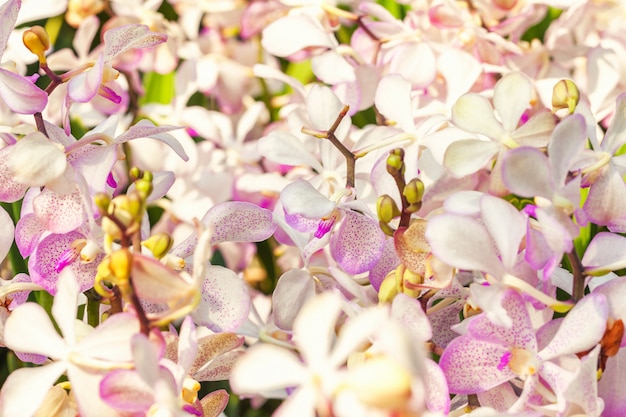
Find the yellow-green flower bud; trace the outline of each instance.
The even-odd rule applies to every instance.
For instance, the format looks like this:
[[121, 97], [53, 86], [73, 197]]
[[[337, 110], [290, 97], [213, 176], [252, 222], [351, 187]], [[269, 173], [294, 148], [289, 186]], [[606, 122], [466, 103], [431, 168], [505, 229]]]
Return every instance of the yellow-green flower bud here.
[[379, 289], [378, 296], [380, 303], [390, 303], [393, 299], [399, 292], [397, 288], [396, 281], [396, 275], [395, 271], [391, 271], [384, 279], [381, 284]]
[[381, 222], [388, 223], [392, 221], [396, 217], [402, 215], [394, 200], [390, 196], [385, 194], [379, 197], [376, 204], [377, 214], [378, 217]]
[[570, 114], [574, 113], [575, 108], [579, 101], [580, 95], [578, 88], [574, 82], [567, 79], [562, 79], [553, 87], [552, 105], [555, 110], [567, 108]]
[[40, 26], [34, 26], [23, 33], [23, 42], [26, 47], [34, 54], [38, 57], [40, 63], [46, 63], [45, 53], [50, 47], [50, 40], [48, 35], [44, 28]]
[[144, 200], [150, 195], [153, 190], [153, 185], [151, 180], [146, 180], [145, 177], [135, 181], [136, 190], [139, 194]]
[[388, 236], [393, 237], [394, 234], [396, 230], [387, 223], [380, 221], [379, 222], [379, 226], [384, 233]]
[[404, 188], [402, 192], [409, 204], [416, 204], [421, 203], [422, 198], [424, 193], [424, 185], [422, 181], [417, 178], [413, 178]]
[[105, 193], [97, 193], [94, 197], [94, 202], [96, 207], [97, 207], [101, 214], [107, 213], [109, 209], [109, 206], [111, 202], [111, 198]]
[[134, 181], [142, 176], [141, 170], [137, 167], [136, 166], [129, 169], [129, 178], [133, 181]]
[[115, 283], [119, 285], [125, 282], [129, 279], [133, 261], [133, 256], [128, 248], [123, 248], [110, 254], [110, 261], [109, 268], [112, 274], [115, 279]]
[[172, 237], [166, 233], [162, 232], [161, 233], [157, 233], [149, 237], [149, 238], [142, 242], [142, 246], [143, 246], [150, 250], [154, 257], [158, 259], [162, 259], [172, 247], [173, 241]]
[[387, 170], [391, 175], [404, 174], [405, 167], [403, 159], [404, 157], [404, 151], [401, 149], [394, 149], [387, 158], [386, 162], [387, 166]]

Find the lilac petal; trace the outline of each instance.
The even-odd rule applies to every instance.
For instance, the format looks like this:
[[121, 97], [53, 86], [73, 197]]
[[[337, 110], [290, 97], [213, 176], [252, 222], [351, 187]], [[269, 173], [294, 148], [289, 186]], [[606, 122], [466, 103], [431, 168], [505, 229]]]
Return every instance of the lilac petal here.
[[191, 317], [187, 316], [182, 323], [178, 340], [178, 356], [177, 364], [187, 372], [191, 368], [198, 355], [198, 344], [196, 328]]
[[501, 413], [506, 413], [509, 409], [519, 398], [513, 389], [513, 387], [508, 382], [502, 384], [487, 391], [478, 394], [477, 396], [480, 402], [481, 406], [493, 408]]
[[617, 97], [616, 104], [616, 108], [613, 119], [606, 133], [602, 142], [602, 149], [603, 149], [612, 155], [626, 142], [626, 135], [623, 134], [626, 132], [626, 93], [622, 93]]
[[[214, 205], [204, 216], [201, 223], [213, 232], [209, 244], [214, 245], [223, 242], [255, 242], [262, 241], [272, 236], [277, 226], [274, 222], [272, 212], [247, 202], [226, 202]], [[194, 234], [178, 245], [172, 253], [182, 258], [186, 258], [192, 254], [198, 241], [198, 237]]]
[[13, 111], [20, 114], [32, 114], [43, 111], [47, 105], [48, 97], [46, 93], [30, 81], [20, 75], [4, 69], [0, 68], [0, 96], [5, 104]]
[[587, 355], [581, 358], [581, 363], [572, 382], [564, 391], [564, 397], [572, 403], [579, 405], [584, 411], [586, 416], [593, 416], [597, 417], [609, 415], [604, 408], [604, 398], [598, 398], [598, 358], [601, 347], [598, 345]]
[[494, 324], [489, 320], [486, 314], [477, 317], [468, 324], [468, 335], [474, 338], [488, 342], [516, 348], [521, 348], [533, 351], [537, 350], [537, 344], [534, 332], [526, 304], [519, 293], [514, 290], [507, 290], [502, 297], [501, 304], [504, 309], [511, 320], [512, 325], [508, 327]]
[[78, 366], [68, 365], [67, 375], [72, 385], [72, 391], [79, 409], [79, 413], [81, 417], [118, 417], [119, 413], [104, 402], [100, 395], [100, 385], [103, 378], [102, 373], [88, 370]]
[[302, 180], [298, 180], [291, 183], [284, 188], [280, 195], [280, 199], [287, 214], [298, 214], [310, 219], [320, 219], [330, 214], [335, 207], [335, 204], [313, 187], [308, 181]]
[[8, 213], [3, 209], [5, 208], [0, 207], [0, 264], [4, 260], [8, 253], [11, 247], [16, 229], [12, 219]]
[[[297, 15], [290, 15], [279, 19], [273, 22], [263, 30], [262, 37], [262, 45], [265, 50], [273, 55], [281, 57], [286, 57], [309, 47], [318, 47], [333, 48], [336, 42], [331, 37], [324, 29], [319, 22], [307, 14], [299, 14]], [[298, 33], [298, 36], [284, 37], [284, 33]]]
[[315, 283], [309, 272], [301, 269], [293, 269], [284, 273], [279, 279], [275, 289], [272, 295], [272, 300], [274, 315], [274, 321], [278, 328], [285, 330], [291, 330], [296, 316], [304, 304], [315, 295]]
[[480, 201], [480, 205], [482, 212], [482, 218], [487, 229], [494, 241], [501, 257], [504, 267], [509, 270], [513, 267], [516, 261], [520, 243], [526, 232], [526, 220], [520, 212], [508, 202], [502, 199], [488, 195], [484, 195]]
[[55, 362], [44, 366], [32, 368], [20, 368], [11, 373], [3, 385], [0, 397], [0, 414], [4, 417], [21, 417], [34, 415], [51, 387], [64, 372], [66, 365], [64, 362]]
[[601, 232], [594, 236], [589, 244], [581, 261], [587, 273], [598, 275], [602, 275], [607, 272], [620, 269], [626, 267], [626, 238], [617, 234], [606, 232]]
[[208, 266], [202, 284], [202, 298], [198, 307], [192, 314], [195, 322], [215, 331], [233, 331], [242, 324], [248, 316], [250, 307], [250, 299], [246, 283], [232, 271], [226, 268], [218, 266]]
[[38, 243], [42, 235], [45, 231], [39, 222], [37, 218], [33, 213], [28, 213], [30, 214], [23, 215], [18, 222], [15, 228], [15, 241], [21, 255], [25, 258], [31, 255], [32, 252]]
[[443, 165], [456, 177], [462, 177], [473, 173], [486, 166], [499, 151], [502, 145], [496, 142], [479, 140], [480, 139], [464, 139], [453, 142], [445, 151]]
[[173, 130], [182, 129], [178, 126], [170, 126], [166, 125], [162, 126], [156, 126], [149, 120], [145, 119], [140, 121], [131, 127], [123, 134], [116, 138], [115, 143], [125, 143], [131, 140], [141, 138], [150, 138], [155, 139], [169, 146], [184, 161], [188, 161], [189, 159], [181, 143], [168, 133]]
[[60, 194], [45, 188], [33, 201], [34, 212], [40, 224], [48, 231], [59, 234], [70, 232], [76, 229], [84, 223], [84, 213], [81, 193], [77, 190], [68, 194]]
[[[622, 302], [626, 296], [626, 277], [616, 277], [602, 284], [593, 289], [593, 293], [605, 294], [609, 307], [609, 314], [611, 318], [625, 320], [626, 318], [626, 304]], [[626, 346], [626, 334], [622, 341], [621, 346]]]
[[493, 100], [495, 109], [501, 117], [503, 127], [508, 132], [513, 132], [516, 128], [524, 112], [530, 105], [532, 91], [531, 83], [527, 76], [520, 72], [513, 72], [506, 75], [497, 82], [494, 88], [494, 95]]
[[102, 81], [104, 69], [104, 58], [101, 54], [98, 60], [91, 69], [75, 76], [68, 82], [68, 97], [74, 101], [80, 103], [84, 103], [88, 102], [96, 96]]
[[0, 28], [0, 58], [5, 50], [8, 40], [15, 25], [21, 6], [21, 0], [9, 0], [0, 6], [0, 18], [2, 19], [3, 23]]
[[111, 60], [128, 49], [137, 48], [149, 48], [161, 44], [167, 40], [167, 35], [150, 31], [149, 26], [136, 24], [129, 24], [107, 30], [104, 34], [104, 40], [105, 48], [104, 57], [107, 62]]
[[386, 239], [384, 234], [375, 221], [354, 211], [349, 210], [344, 212], [344, 218], [338, 230], [335, 231], [331, 237], [330, 245], [330, 249], [335, 259], [344, 271], [353, 274], [357, 274], [371, 270], [379, 259], [381, 255]]
[[[4, 328], [4, 344], [12, 350], [43, 355], [56, 359], [63, 359], [68, 349], [65, 342], [57, 332], [53, 326], [47, 314], [43, 308], [37, 304], [33, 303], [26, 303], [14, 310], [6, 321]], [[37, 323], [37, 327], [33, 327], [33, 323]]]
[[495, 344], [465, 336], [461, 336], [452, 341], [445, 350], [440, 359], [439, 364], [446, 376], [450, 392], [458, 394], [472, 394], [486, 391], [516, 377], [515, 373], [507, 366], [499, 368], [502, 358], [510, 351], [507, 347]]
[[532, 116], [528, 121], [513, 132], [512, 131], [511, 137], [515, 142], [522, 146], [529, 146], [538, 148], [542, 148], [549, 144], [555, 125], [555, 117], [550, 111], [546, 110]]
[[545, 348], [540, 351], [539, 354], [543, 360], [549, 360], [558, 356], [572, 354], [586, 351], [598, 343], [602, 337], [606, 329], [606, 323], [608, 316], [608, 305], [605, 295], [598, 293], [599, 294], [592, 293], [581, 300], [569, 313], [563, 321], [556, 334]]
[[604, 416], [622, 416], [626, 411], [626, 390], [623, 389], [623, 383], [626, 379], [626, 349], [620, 349], [617, 355], [609, 359], [605, 370], [601, 378], [598, 382], [598, 396], [604, 400]]
[[435, 413], [440, 412], [447, 415], [450, 410], [450, 397], [447, 383], [445, 375], [437, 363], [429, 359], [426, 359], [425, 364], [425, 368], [426, 374], [424, 378], [426, 403], [427, 406], [430, 411]]
[[257, 395], [261, 392], [296, 386], [305, 381], [308, 375], [298, 356], [289, 350], [268, 344], [260, 344], [252, 347], [239, 360], [235, 365], [230, 380], [230, 385], [234, 392], [240, 395]]
[[562, 186], [565, 182], [568, 173], [576, 159], [583, 150], [585, 146], [587, 138], [584, 118], [580, 115], [576, 114], [568, 117], [561, 121], [555, 128], [548, 146], [548, 154], [550, 157], [550, 167], [551, 175], [556, 186]]
[[472, 133], [479, 133], [498, 141], [505, 136], [506, 131], [502, 127], [495, 117], [492, 107], [487, 98], [474, 93], [467, 93], [459, 98], [452, 108], [452, 122], [458, 127]]
[[521, 147], [508, 151], [504, 156], [502, 167], [502, 176], [504, 183], [509, 190], [513, 193], [523, 197], [531, 197], [540, 196], [552, 200], [555, 187], [552, 180], [548, 158], [538, 149], [530, 147]]
[[15, 181], [11, 172], [8, 166], [8, 160], [13, 146], [7, 146], [7, 147], [0, 149], [0, 201], [5, 202], [14, 202], [24, 197], [28, 186]]
[[104, 192], [106, 188], [107, 181], [110, 177], [111, 173], [111, 169], [117, 160], [117, 149], [113, 146], [83, 146], [72, 152], [68, 157], [68, 161], [74, 169], [82, 175], [92, 190]]
[[100, 396], [105, 403], [118, 410], [129, 412], [145, 412], [151, 407], [154, 402], [154, 395], [150, 386], [141, 378], [137, 372], [130, 370], [114, 370], [105, 376], [100, 385]]
[[386, 241], [379, 259], [375, 266], [369, 271], [369, 279], [370, 283], [376, 291], [379, 291], [382, 282], [389, 272], [393, 271], [400, 263], [400, 260], [397, 255], [396, 252], [393, 239], [386, 239]]
[[436, 257], [447, 263], [460, 269], [475, 270], [486, 272], [498, 277], [504, 274], [505, 270], [496, 254], [492, 250], [493, 242], [485, 227], [473, 219], [449, 214], [433, 217], [428, 223], [426, 231], [426, 237]]
[[626, 217], [626, 185], [617, 169], [611, 163], [604, 172], [591, 186], [583, 208], [589, 222], [601, 225], [610, 225]]

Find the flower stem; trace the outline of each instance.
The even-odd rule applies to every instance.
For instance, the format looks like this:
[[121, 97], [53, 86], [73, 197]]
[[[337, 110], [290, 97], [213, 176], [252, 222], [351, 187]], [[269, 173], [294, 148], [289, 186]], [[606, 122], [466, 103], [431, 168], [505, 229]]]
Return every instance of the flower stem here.
[[357, 157], [347, 148], [341, 143], [335, 135], [335, 132], [346, 115], [349, 109], [349, 105], [345, 105], [329, 129], [325, 131], [319, 131], [303, 127], [300, 132], [322, 139], [327, 139], [332, 143], [334, 147], [338, 149], [346, 159], [346, 188], [355, 188], [355, 165]]
[[572, 270], [573, 277], [573, 281], [572, 300], [576, 302], [583, 298], [584, 294], [585, 280], [585, 276], [583, 272], [583, 266], [577, 254], [574, 249], [567, 253], [567, 257], [570, 263]]

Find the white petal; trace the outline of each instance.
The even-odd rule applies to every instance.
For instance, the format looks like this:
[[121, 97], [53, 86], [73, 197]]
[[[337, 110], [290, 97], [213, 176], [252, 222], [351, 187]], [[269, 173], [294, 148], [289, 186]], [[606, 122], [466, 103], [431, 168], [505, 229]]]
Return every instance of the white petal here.
[[36, 132], [25, 137], [16, 143], [12, 148], [8, 158], [7, 165], [15, 181], [30, 186], [43, 186], [47, 183], [61, 176], [65, 171], [67, 164], [67, 160], [64, 152], [56, 145], [51, 142], [46, 136], [39, 132]]
[[495, 117], [493, 112], [493, 108], [487, 98], [474, 93], [468, 93], [459, 98], [452, 108], [452, 121], [456, 126], [469, 132], [483, 134], [495, 140], [499, 140], [505, 135], [505, 131]]
[[531, 87], [530, 80], [522, 73], [518, 72], [514, 72], [506, 75], [495, 84], [494, 91], [494, 107], [501, 117], [503, 127], [508, 132], [515, 130], [525, 110], [530, 106], [531, 94]]
[[[333, 48], [335, 44], [332, 39], [326, 32], [318, 21], [305, 14], [295, 15], [286, 16], [275, 21], [263, 30], [262, 37], [262, 45], [265, 50], [271, 54], [282, 57], [286, 57], [309, 47], [320, 47]], [[297, 36], [285, 36], [285, 34], [297, 34]]]
[[23, 352], [39, 354], [51, 357], [56, 359], [60, 359], [64, 357], [67, 351], [66, 343], [60, 336], [54, 328], [47, 314], [43, 308], [37, 304], [29, 302], [20, 306], [13, 311], [5, 323], [4, 334], [4, 342], [6, 346], [13, 350]]
[[260, 344], [252, 347], [235, 365], [230, 380], [231, 387], [236, 394], [242, 394], [257, 395], [261, 392], [296, 386], [305, 380], [307, 374], [299, 358], [293, 353], [283, 348], [266, 344]]
[[0, 393], [0, 414], [4, 417], [19, 417], [32, 416], [40, 406], [49, 390], [59, 377], [64, 373], [66, 364], [63, 362], [56, 362], [51, 364], [34, 368], [21, 368], [11, 373], [5, 382]]

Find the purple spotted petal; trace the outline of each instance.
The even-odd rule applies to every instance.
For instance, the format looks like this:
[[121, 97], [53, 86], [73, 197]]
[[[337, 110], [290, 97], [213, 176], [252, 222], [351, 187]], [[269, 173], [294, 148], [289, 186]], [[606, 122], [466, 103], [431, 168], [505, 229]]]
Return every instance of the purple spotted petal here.
[[472, 394], [486, 391], [516, 377], [515, 373], [507, 366], [500, 366], [503, 358], [510, 352], [507, 347], [466, 336], [461, 336], [452, 341], [441, 356], [439, 364], [447, 379], [450, 392], [458, 394]]
[[349, 210], [347, 210], [339, 229], [334, 232], [331, 238], [330, 247], [331, 252], [341, 267], [344, 271], [352, 274], [356, 274], [371, 270], [381, 257], [386, 239], [384, 234], [380, 229], [375, 221], [359, 213]]
[[32, 212], [21, 217], [16, 226], [15, 235], [16, 244], [19, 250], [21, 255], [25, 258], [29, 256], [35, 248], [45, 230], [41, 225], [36, 217]]
[[[210, 241], [211, 245], [229, 241], [236, 242], [255, 242], [262, 241], [272, 236], [276, 228], [273, 218], [272, 212], [247, 202], [224, 202], [213, 207], [206, 213], [201, 223], [214, 232]], [[193, 234], [174, 249], [173, 254], [182, 258], [186, 258], [192, 254], [197, 243], [197, 236]]]
[[60, 194], [45, 188], [33, 201], [34, 212], [39, 222], [45, 229], [54, 233], [66, 233], [76, 229], [84, 222], [84, 214], [82, 200], [79, 190], [68, 194]]
[[0, 201], [5, 202], [14, 202], [22, 198], [25, 194], [28, 186], [18, 183], [14, 181], [7, 164], [8, 157], [12, 148], [11, 146], [8, 146], [0, 150]]
[[246, 283], [238, 277], [236, 273], [226, 268], [218, 266], [208, 266], [202, 285], [202, 298], [198, 307], [192, 315], [195, 323], [203, 325], [214, 331], [233, 331], [242, 324], [248, 316], [250, 305], [250, 299]]
[[[30, 255], [28, 266], [31, 276], [32, 282], [41, 286], [53, 296], [56, 292], [56, 284], [60, 274], [54, 270], [62, 256], [75, 240], [80, 239], [84, 239], [84, 236], [77, 232], [71, 232], [66, 234], [51, 234], [45, 237], [39, 244], [34, 252]], [[97, 266], [103, 257], [101, 253], [92, 263], [82, 263], [77, 260], [70, 264], [68, 267], [73, 269], [78, 282], [81, 292], [85, 291], [93, 286]]]

